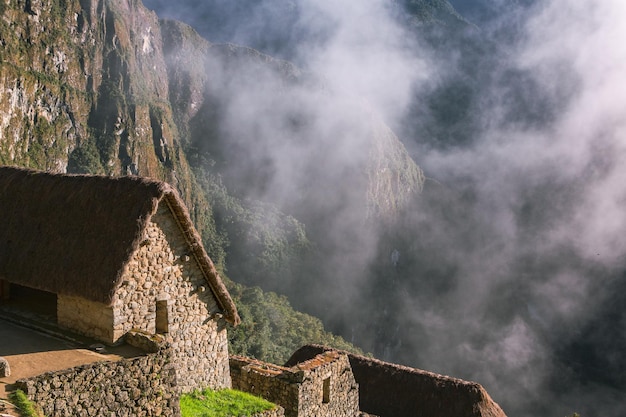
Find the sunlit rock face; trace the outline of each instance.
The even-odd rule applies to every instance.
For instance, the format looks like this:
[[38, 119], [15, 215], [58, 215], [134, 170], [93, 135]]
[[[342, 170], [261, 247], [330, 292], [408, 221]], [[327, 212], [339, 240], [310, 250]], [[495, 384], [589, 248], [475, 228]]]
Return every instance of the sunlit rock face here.
[[[139, 3], [125, 0], [80, 2], [69, 0], [63, 4], [46, 0], [29, 3], [27, 10], [15, 4], [2, 5], [0, 25], [3, 48], [0, 66], [0, 163], [65, 172], [145, 175], [178, 183], [179, 188], [190, 189], [186, 156], [177, 144], [190, 145], [220, 164], [226, 179], [248, 196], [277, 201], [284, 207], [302, 206], [301, 200], [320, 199], [320, 193], [335, 192], [357, 194], [358, 208], [366, 215], [391, 213], [407, 196], [421, 188], [421, 173], [390, 129], [366, 105], [312, 77], [286, 61], [275, 59], [249, 48], [230, 45], [212, 45], [183, 23], [159, 20], [156, 14]], [[337, 189], [339, 176], [348, 189]]]
[[0, 69], [0, 107], [2, 114], [0, 125], [0, 163], [59, 171], [119, 174], [140, 174], [168, 180], [175, 164], [173, 145], [176, 135], [169, 108], [167, 74], [162, 53], [160, 27], [156, 14], [146, 9], [139, 2], [113, 1], [69, 2], [40, 1], [30, 3], [27, 11], [16, 4], [2, 5], [0, 25], [3, 47]]

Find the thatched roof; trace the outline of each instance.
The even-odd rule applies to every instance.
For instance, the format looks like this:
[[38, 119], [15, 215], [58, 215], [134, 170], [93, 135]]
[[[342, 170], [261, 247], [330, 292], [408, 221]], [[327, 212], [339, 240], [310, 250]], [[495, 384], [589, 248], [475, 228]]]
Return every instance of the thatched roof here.
[[[437, 374], [345, 352], [348, 356], [356, 382], [359, 384], [359, 405], [361, 411], [385, 417], [404, 416], [453, 417], [507, 417], [480, 384]], [[331, 348], [318, 345], [307, 345], [296, 351], [284, 366], [290, 367], [311, 358]]]
[[195, 229], [185, 206], [175, 189], [163, 182], [137, 177], [112, 177], [54, 174], [9, 167], [0, 167], [0, 268], [0, 278], [22, 285], [58, 294], [77, 296], [109, 305], [120, 283], [124, 268], [141, 242], [148, 223], [160, 203], [166, 203], [176, 219], [207, 281], [223, 310], [226, 319], [236, 325], [240, 321], [236, 308], [214, 266], [204, 249], [199, 234]]

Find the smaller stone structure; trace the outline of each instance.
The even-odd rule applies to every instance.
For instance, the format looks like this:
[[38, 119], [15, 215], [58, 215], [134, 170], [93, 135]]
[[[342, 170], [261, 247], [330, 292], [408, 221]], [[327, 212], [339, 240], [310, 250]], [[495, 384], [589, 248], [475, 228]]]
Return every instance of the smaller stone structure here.
[[231, 376], [233, 384], [233, 388], [262, 397], [283, 407], [286, 417], [354, 417], [358, 415], [358, 387], [351, 370], [347, 355], [334, 351], [328, 351], [290, 367], [283, 367], [244, 357], [233, 356], [230, 360]]
[[[355, 379], [359, 386], [359, 405], [362, 412], [383, 417], [409, 416], [448, 417], [506, 417], [505, 413], [480, 384], [408, 367], [340, 351], [348, 356], [350, 365]], [[306, 345], [295, 352], [284, 366], [291, 366], [315, 357], [333, 348], [317, 345]]]
[[8, 362], [5, 358], [1, 357], [0, 358], [0, 378], [10, 376], [11, 372], [10, 367]]

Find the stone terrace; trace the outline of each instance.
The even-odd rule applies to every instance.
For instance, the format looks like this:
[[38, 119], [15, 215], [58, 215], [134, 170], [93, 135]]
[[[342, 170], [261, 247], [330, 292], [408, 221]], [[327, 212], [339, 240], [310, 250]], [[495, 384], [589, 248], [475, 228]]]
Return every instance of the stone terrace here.
[[4, 357], [9, 363], [11, 374], [0, 379], [0, 399], [6, 400], [8, 392], [13, 389], [13, 385], [18, 379], [32, 377], [47, 372], [59, 370], [100, 361], [116, 361], [126, 358], [136, 357], [142, 355], [142, 351], [127, 345], [115, 347], [108, 347], [104, 350], [95, 351], [88, 348], [95, 342], [68, 332], [62, 332], [41, 322], [37, 323], [26, 318], [13, 315], [0, 311], [0, 357]]

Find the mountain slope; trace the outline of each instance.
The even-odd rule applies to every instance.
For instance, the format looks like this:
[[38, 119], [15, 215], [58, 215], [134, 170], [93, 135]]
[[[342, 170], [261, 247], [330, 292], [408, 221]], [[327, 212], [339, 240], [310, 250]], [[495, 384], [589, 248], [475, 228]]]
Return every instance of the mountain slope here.
[[[1, 12], [0, 108], [4, 114], [0, 122], [0, 162], [4, 164], [67, 172], [149, 176], [173, 183], [180, 191], [204, 240], [206, 249], [219, 267], [237, 280], [251, 284], [262, 283], [265, 276], [275, 281], [268, 287], [285, 292], [300, 285], [297, 278], [303, 265], [311, 266], [323, 253], [318, 242], [308, 243], [311, 237], [318, 239], [334, 227], [321, 221], [317, 234], [307, 235], [301, 221], [320, 220], [338, 209], [320, 196], [350, 194], [341, 210], [355, 210], [355, 215], [342, 230], [384, 216], [392, 216], [421, 186], [422, 174], [390, 129], [373, 113], [352, 97], [336, 102], [336, 93], [289, 63], [271, 58], [252, 49], [229, 45], [212, 45], [198, 36], [191, 28], [176, 22], [162, 22], [138, 1], [117, 0], [63, 1], [44, 0], [20, 6], [19, 2], [3, 3]], [[276, 87], [268, 96], [272, 106], [246, 107], [246, 99], [267, 92], [267, 87]], [[284, 175], [295, 175], [299, 180], [286, 192], [273, 174], [285, 168]], [[311, 110], [309, 97], [325, 103], [329, 110], [325, 115]], [[306, 327], [297, 323], [308, 318], [286, 320], [292, 310], [288, 306], [280, 310], [289, 326]], [[288, 134], [276, 138], [273, 123], [285, 127]], [[335, 172], [351, 179], [349, 187], [336, 180]], [[281, 150], [271, 165], [265, 165], [273, 150]], [[253, 323], [264, 310], [257, 308], [248, 319]], [[271, 201], [294, 215], [287, 216], [267, 202]], [[346, 165], [342, 152], [355, 152]], [[312, 266], [307, 274], [320, 273], [320, 269]], [[286, 339], [267, 337], [268, 343]], [[327, 116], [331, 123], [318, 123]], [[348, 134], [353, 143], [342, 141]]]

